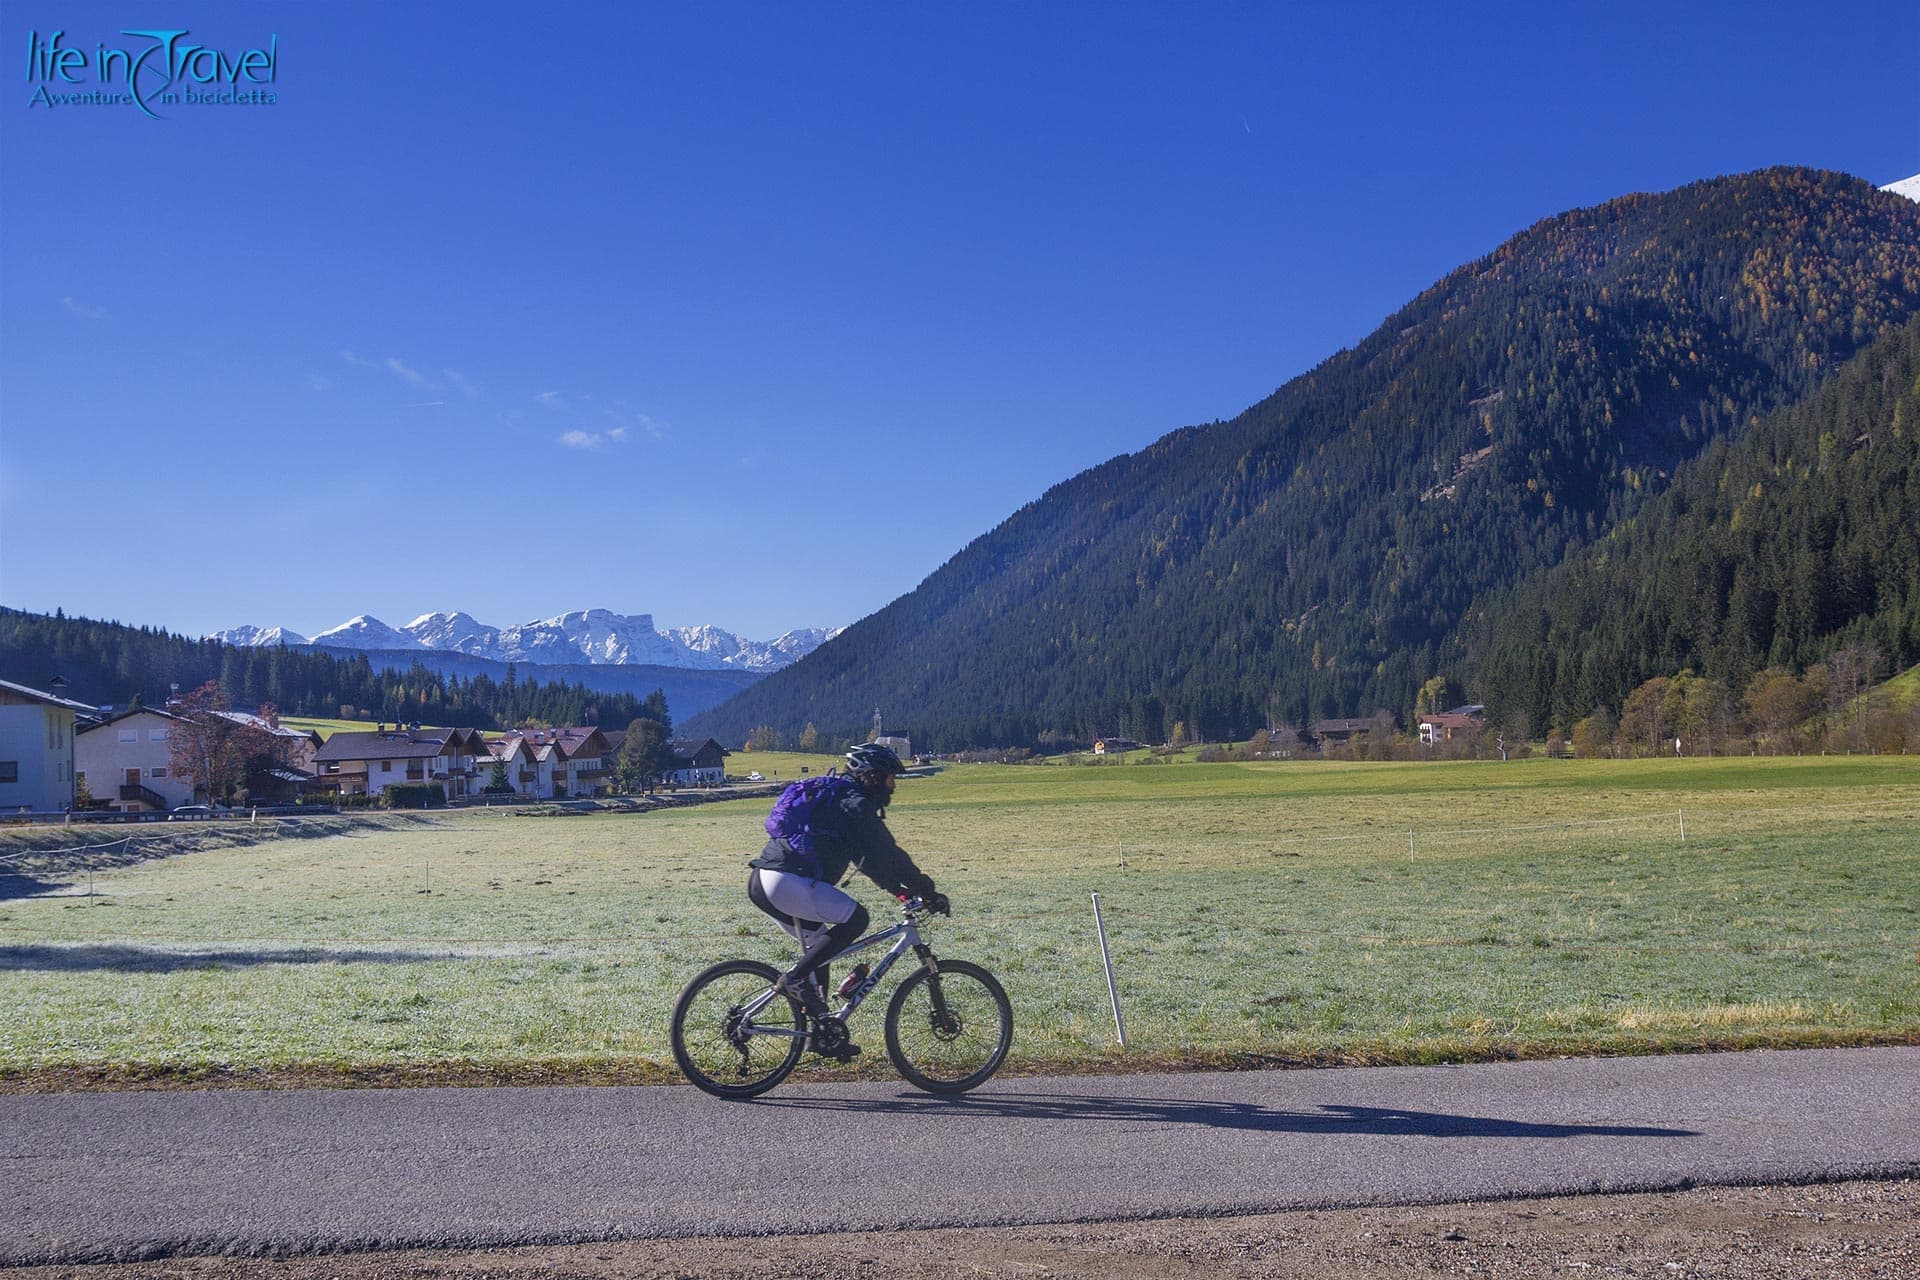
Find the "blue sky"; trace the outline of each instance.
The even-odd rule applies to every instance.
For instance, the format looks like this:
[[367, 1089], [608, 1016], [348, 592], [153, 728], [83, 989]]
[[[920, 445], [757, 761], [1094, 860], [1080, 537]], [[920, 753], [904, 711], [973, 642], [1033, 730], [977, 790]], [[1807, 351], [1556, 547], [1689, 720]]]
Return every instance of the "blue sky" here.
[[[766, 638], [795, 626], [843, 624], [878, 609], [1051, 484], [1181, 426], [1231, 416], [1366, 332], [1438, 277], [1543, 217], [1617, 196], [1785, 162], [1845, 170], [1880, 185], [1920, 172], [1920, 7], [1912, 4], [905, 4], [91, 3], [3, 0], [0, 40], [0, 603], [201, 633], [246, 622], [314, 632], [366, 611], [395, 626], [426, 610], [462, 608], [497, 626], [592, 606]], [[62, 91], [98, 89], [97, 50], [153, 45], [122, 31], [178, 30], [227, 61], [272, 46], [272, 105], [39, 105], [30, 46], [58, 32], [90, 61]]]

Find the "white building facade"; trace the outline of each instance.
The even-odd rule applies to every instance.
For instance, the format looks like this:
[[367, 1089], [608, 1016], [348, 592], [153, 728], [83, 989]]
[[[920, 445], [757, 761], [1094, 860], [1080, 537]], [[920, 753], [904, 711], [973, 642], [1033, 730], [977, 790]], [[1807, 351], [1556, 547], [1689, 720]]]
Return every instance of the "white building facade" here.
[[170, 755], [170, 734], [180, 718], [164, 712], [144, 709], [118, 715], [106, 722], [83, 729], [77, 736], [75, 767], [95, 805], [125, 812], [168, 810], [193, 801], [191, 780], [175, 776]]
[[92, 713], [94, 709], [52, 693], [0, 679], [0, 811], [60, 812], [71, 807], [74, 797], [76, 720], [80, 715]]

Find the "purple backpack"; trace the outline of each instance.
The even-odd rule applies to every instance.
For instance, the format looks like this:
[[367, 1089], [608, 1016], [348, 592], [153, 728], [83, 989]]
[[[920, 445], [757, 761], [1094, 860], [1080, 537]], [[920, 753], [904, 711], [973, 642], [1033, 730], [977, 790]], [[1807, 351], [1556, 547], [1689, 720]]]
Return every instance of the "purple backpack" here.
[[829, 772], [789, 784], [783, 791], [765, 822], [765, 830], [769, 836], [782, 839], [800, 856], [799, 861], [817, 871], [818, 861], [814, 841], [819, 834], [832, 835], [836, 832], [835, 819], [840, 801], [857, 789], [853, 779]]

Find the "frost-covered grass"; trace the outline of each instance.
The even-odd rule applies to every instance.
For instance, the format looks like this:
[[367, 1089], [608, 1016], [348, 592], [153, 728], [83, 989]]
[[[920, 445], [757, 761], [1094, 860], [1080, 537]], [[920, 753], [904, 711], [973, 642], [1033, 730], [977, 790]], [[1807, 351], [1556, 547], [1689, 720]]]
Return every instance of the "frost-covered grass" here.
[[[1000, 974], [1015, 1000], [1015, 1067], [1118, 1066], [1089, 897], [1101, 893], [1136, 1063], [1277, 1059], [1392, 1061], [1750, 1044], [1920, 1039], [1920, 758], [1862, 758], [1421, 764], [1118, 765], [1099, 768], [963, 767], [901, 785], [892, 825], [956, 902], [956, 917], [929, 928], [940, 954], [983, 962]], [[317, 835], [246, 842], [256, 831], [195, 824], [197, 851], [95, 869], [93, 898], [75, 861], [42, 854], [0, 863], [0, 1078], [16, 1082], [210, 1072], [393, 1072], [413, 1078], [554, 1071], [572, 1077], [665, 1078], [667, 1010], [683, 981], [713, 958], [741, 954], [779, 960], [786, 950], [741, 893], [766, 801], [636, 813], [554, 817], [494, 813], [334, 821]], [[875, 1001], [854, 1022], [865, 1072], [885, 1072]], [[884, 920], [886, 899], [866, 885], [859, 893]]]

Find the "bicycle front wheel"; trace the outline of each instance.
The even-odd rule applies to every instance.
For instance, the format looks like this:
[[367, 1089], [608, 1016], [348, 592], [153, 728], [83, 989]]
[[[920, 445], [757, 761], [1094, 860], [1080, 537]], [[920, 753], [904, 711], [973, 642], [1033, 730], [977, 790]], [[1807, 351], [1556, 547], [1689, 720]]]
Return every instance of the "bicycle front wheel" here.
[[771, 965], [746, 959], [718, 963], [695, 977], [679, 997], [672, 1014], [670, 1037], [674, 1059], [688, 1080], [703, 1091], [724, 1098], [751, 1098], [774, 1088], [793, 1070], [805, 1047], [803, 1015], [798, 1002], [778, 995], [749, 1017], [744, 1009], [766, 993], [780, 975]]
[[934, 1093], [953, 1094], [966, 1092], [985, 1082], [999, 1069], [1010, 1047], [1013, 1027], [1010, 1001], [998, 981], [985, 969], [964, 961], [939, 962], [937, 975], [920, 970], [903, 981], [893, 996], [884, 1021], [888, 1054], [898, 1072], [914, 1086]]

